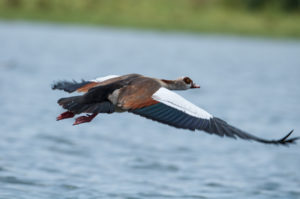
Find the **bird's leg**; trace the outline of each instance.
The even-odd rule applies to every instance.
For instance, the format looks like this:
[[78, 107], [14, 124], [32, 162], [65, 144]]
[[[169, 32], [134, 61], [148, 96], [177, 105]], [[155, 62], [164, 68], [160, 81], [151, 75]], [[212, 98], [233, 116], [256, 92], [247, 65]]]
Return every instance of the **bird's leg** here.
[[70, 111], [67, 111], [59, 115], [56, 119], [58, 121], [64, 119], [71, 118], [75, 116], [75, 114], [74, 113]]
[[73, 125], [77, 125], [82, 123], [86, 123], [92, 121], [94, 117], [96, 117], [98, 113], [93, 113], [93, 114], [85, 116], [81, 116], [75, 119], [75, 121]]

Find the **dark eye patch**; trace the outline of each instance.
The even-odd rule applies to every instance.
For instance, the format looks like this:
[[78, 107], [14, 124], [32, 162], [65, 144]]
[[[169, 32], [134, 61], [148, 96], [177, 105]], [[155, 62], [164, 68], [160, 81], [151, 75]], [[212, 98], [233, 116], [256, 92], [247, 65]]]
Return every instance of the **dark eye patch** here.
[[189, 84], [193, 81], [188, 77], [186, 77], [183, 79], [186, 84]]

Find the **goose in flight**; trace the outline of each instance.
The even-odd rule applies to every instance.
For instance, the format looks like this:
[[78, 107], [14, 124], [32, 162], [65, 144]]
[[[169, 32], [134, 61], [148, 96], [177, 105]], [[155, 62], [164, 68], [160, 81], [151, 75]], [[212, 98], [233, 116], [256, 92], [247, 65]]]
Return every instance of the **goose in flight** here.
[[269, 140], [257, 137], [237, 128], [214, 116], [204, 110], [193, 104], [171, 90], [183, 90], [201, 88], [188, 77], [183, 77], [176, 80], [169, 80], [146, 77], [138, 74], [129, 74], [121, 76], [112, 75], [88, 81], [82, 80], [81, 82], [71, 81], [60, 81], [53, 84], [52, 89], [64, 90], [70, 94], [75, 91], [85, 93], [82, 95], [73, 96], [59, 99], [58, 104], [68, 111], [58, 115], [57, 120], [71, 118], [78, 114], [87, 113], [87, 115], [76, 118], [74, 125], [89, 122], [100, 113], [126, 112], [130, 112], [152, 120], [178, 128], [192, 130], [201, 130], [207, 133], [234, 138], [238, 138], [255, 141], [268, 144], [276, 144], [285, 145], [293, 143], [300, 137], [287, 138], [292, 134], [293, 130], [281, 139], [275, 140]]

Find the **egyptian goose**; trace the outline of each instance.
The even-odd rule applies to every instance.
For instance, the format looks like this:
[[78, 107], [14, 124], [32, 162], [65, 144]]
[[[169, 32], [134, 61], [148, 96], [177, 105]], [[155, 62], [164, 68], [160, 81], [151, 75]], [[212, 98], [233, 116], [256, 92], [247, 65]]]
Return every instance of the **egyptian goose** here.
[[220, 119], [212, 115], [188, 101], [171, 90], [183, 90], [199, 88], [189, 77], [183, 77], [176, 80], [168, 80], [152, 78], [136, 74], [130, 74], [121, 76], [111, 75], [106, 77], [98, 78], [94, 80], [77, 82], [60, 81], [52, 85], [52, 89], [63, 90], [70, 93], [75, 91], [85, 93], [82, 95], [58, 99], [58, 104], [68, 111], [58, 116], [57, 120], [71, 118], [78, 114], [85, 113], [90, 114], [76, 118], [74, 125], [89, 122], [99, 113], [130, 112], [177, 128], [188, 129], [193, 131], [198, 130], [202, 130], [208, 133], [234, 138], [238, 137], [242, 139], [254, 140], [262, 143], [275, 144], [281, 144], [283, 145], [293, 143], [300, 137], [287, 138], [292, 134], [293, 130], [289, 132], [286, 136], [278, 140], [268, 140], [257, 137], [232, 126]]

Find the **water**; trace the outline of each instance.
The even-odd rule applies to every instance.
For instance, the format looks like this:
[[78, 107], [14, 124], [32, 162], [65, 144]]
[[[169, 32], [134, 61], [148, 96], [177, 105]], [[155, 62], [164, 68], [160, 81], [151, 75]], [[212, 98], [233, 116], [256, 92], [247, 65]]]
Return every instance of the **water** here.
[[251, 142], [218, 137], [200, 132], [193, 132], [175, 129], [128, 113], [98, 116], [92, 123], [72, 127], [73, 120], [55, 121], [56, 116], [63, 111], [56, 103], [57, 99], [69, 94], [49, 89], [54, 80], [88, 79], [113, 74], [139, 73], [150, 76], [172, 79], [185, 75], [189, 76], [197, 83], [201, 85], [201, 89], [179, 92], [186, 98], [217, 116], [256, 135], [266, 138], [278, 138], [295, 128], [295, 135], [300, 136], [300, 78], [300, 41], [255, 38], [244, 38], [224, 36], [192, 35], [114, 29], [35, 24], [19, 22], [0, 22], [0, 29], [0, 166], [0, 199], [59, 198], [78, 198], [82, 199], [101, 198], [184, 198], [188, 199], [203, 198], [249, 198], [266, 199], [283, 198], [287, 199], [300, 198], [300, 144], [287, 147], [272, 146]]

